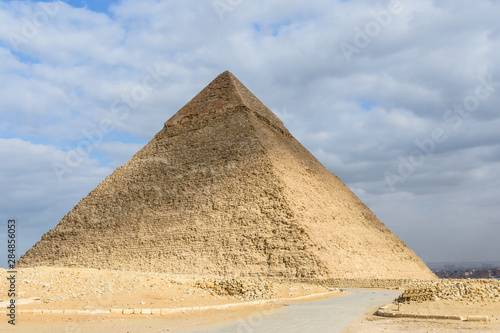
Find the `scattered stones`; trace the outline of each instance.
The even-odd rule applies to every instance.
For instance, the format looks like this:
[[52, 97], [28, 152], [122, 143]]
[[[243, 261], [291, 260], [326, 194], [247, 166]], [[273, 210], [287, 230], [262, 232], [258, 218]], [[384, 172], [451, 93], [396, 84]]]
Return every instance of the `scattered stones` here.
[[223, 277], [225, 278], [205, 279], [195, 282], [195, 286], [205, 290], [211, 291], [212, 295], [228, 296], [243, 300], [246, 300], [262, 298], [272, 298], [274, 293], [274, 289], [272, 281], [260, 278], [229, 277]]

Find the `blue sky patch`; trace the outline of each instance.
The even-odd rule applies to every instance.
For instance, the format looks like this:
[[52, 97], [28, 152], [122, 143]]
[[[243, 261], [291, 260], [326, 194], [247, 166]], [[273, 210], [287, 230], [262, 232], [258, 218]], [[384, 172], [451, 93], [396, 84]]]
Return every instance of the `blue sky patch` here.
[[368, 111], [372, 109], [375, 105], [375, 104], [369, 101], [363, 100], [359, 102], [359, 105], [364, 109]]
[[[73, 7], [78, 8], [86, 8], [91, 11], [103, 13], [110, 14], [109, 7], [114, 4], [120, 2], [117, 0], [106, 1], [100, 0], [63, 0], [61, 1]], [[20, 2], [17, 0], [5, 0], [4, 2], [8, 3], [13, 2]], [[43, 2], [56, 2], [54, 1], [30, 1], [34, 3]]]
[[144, 144], [148, 143], [149, 140], [143, 137], [139, 137], [123, 132], [113, 132], [106, 135], [105, 141], [116, 141], [124, 143], [135, 143]]
[[270, 25], [271, 32], [272, 36], [277, 36], [282, 28], [288, 26], [292, 24], [291, 20], [287, 19], [287, 20]]
[[70, 1], [66, 0], [68, 1], [62, 1], [76, 8], [85, 8], [92, 11], [97, 12], [104, 13], [109, 15], [110, 14], [109, 9], [110, 6], [115, 3], [120, 2], [115, 0], [110, 1], [94, 0], [80, 0]]
[[252, 27], [256, 32], [260, 33], [261, 31], [260, 25], [258, 23], [254, 23], [253, 22]]

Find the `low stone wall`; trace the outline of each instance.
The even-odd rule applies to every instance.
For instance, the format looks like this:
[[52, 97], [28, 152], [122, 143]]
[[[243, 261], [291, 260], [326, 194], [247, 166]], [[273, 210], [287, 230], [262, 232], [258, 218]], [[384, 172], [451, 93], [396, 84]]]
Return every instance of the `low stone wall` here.
[[389, 311], [383, 309], [379, 309], [376, 313], [376, 315], [386, 317], [401, 318], [405, 318], [428, 319], [439, 319], [458, 320], [463, 321], [467, 320], [463, 317], [458, 315], [446, 315], [424, 314], [419, 314], [405, 313]]
[[432, 282], [433, 280], [402, 279], [372, 279], [368, 278], [362, 279], [333, 278], [327, 278], [323, 279], [301, 279], [293, 280], [287, 279], [286, 281], [314, 284], [315, 285], [321, 285], [326, 287], [347, 288], [371, 288], [394, 289], [405, 289], [409, 286], [418, 283]]
[[390, 305], [386, 305], [386, 306], [379, 308], [375, 314], [383, 317], [402, 318], [428, 319], [438, 319], [455, 320], [466, 321], [487, 322], [489, 321], [489, 317], [485, 315], [474, 315], [466, 317], [458, 315], [450, 315], [428, 314], [419, 314], [407, 313], [396, 311], [391, 311], [386, 308]]
[[398, 299], [399, 302], [404, 302], [408, 303], [415, 302], [420, 302], [439, 299], [448, 300], [471, 301], [487, 301], [500, 302], [500, 281], [491, 279], [475, 279], [465, 280], [443, 279], [434, 281], [413, 281], [406, 287], [404, 292]]
[[[97, 315], [101, 314], [122, 315], [167, 315], [177, 313], [183, 313], [193, 311], [218, 310], [247, 306], [251, 306], [295, 301], [331, 295], [331, 292], [325, 292], [295, 297], [270, 299], [260, 300], [226, 304], [205, 306], [201, 306], [155, 309], [136, 308], [120, 309], [116, 308], [108, 309], [85, 310], [65, 309], [43, 309], [17, 310], [16, 313], [23, 314], [31, 314], [36, 315], [43, 314], [86, 315]], [[0, 311], [0, 315], [6, 315], [8, 311]]]

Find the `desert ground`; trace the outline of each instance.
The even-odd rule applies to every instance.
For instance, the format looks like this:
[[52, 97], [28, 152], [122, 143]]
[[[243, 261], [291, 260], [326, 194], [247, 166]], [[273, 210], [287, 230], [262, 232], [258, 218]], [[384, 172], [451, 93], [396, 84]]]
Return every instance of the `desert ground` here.
[[[376, 309], [368, 313], [357, 321], [345, 327], [341, 332], [344, 333], [361, 333], [384, 332], [392, 333], [401, 332], [411, 332], [422, 333], [441, 332], [445, 333], [454, 332], [500, 332], [500, 303], [496, 303], [481, 301], [480, 302], [467, 304], [469, 302], [446, 300], [448, 301], [427, 301], [420, 303], [410, 304], [401, 306], [399, 311], [402, 312], [422, 314], [441, 314], [446, 315], [455, 314], [467, 317], [470, 315], [488, 315], [490, 322], [474, 322], [439, 319], [388, 318], [375, 315]], [[392, 309], [397, 312], [397, 305], [393, 305]]]
[[[110, 328], [123, 326], [123, 321], [127, 321], [127, 327], [146, 328], [153, 332], [164, 332], [233, 320], [250, 315], [256, 311], [268, 313], [284, 306], [271, 302], [275, 300], [302, 301], [338, 296], [346, 293], [337, 289], [301, 283], [285, 283], [259, 278], [232, 278], [228, 279], [157, 273], [92, 269], [37, 267], [18, 269], [17, 274], [16, 290], [18, 294], [16, 310], [16, 328], [8, 324], [6, 315], [0, 324], [0, 331], [31, 332], [60, 332], [109, 332]], [[0, 305], [5, 309], [8, 303], [7, 294], [7, 284], [2, 281]], [[7, 277], [7, 271], [1, 269], [0, 274]], [[123, 310], [130, 310], [133, 314], [123, 314]]]
[[[459, 331], [478, 332], [500, 332], [500, 280], [438, 280], [430, 282], [416, 282], [408, 286], [397, 301], [386, 305], [384, 311], [391, 312], [395, 314], [407, 314], [445, 316], [461, 316], [465, 320], [400, 318], [384, 317], [375, 315], [376, 309], [367, 314], [357, 321], [344, 328], [343, 333], [380, 332], [455, 332]], [[471, 321], [485, 318], [485, 315], [489, 321]]]
[[[4, 313], [0, 326], [1, 332], [63, 332], [67, 333], [123, 331], [136, 332], [146, 329], [151, 332], [167, 332], [190, 328], [198, 328], [248, 317], [255, 313], [271, 315], [286, 306], [285, 302], [310, 302], [327, 298], [348, 295], [342, 289], [304, 283], [290, 282], [261, 278], [229, 278], [142, 272], [73, 268], [37, 267], [18, 269], [16, 285], [17, 298], [15, 327], [7, 323], [8, 318]], [[358, 320], [343, 328], [343, 333], [374, 332], [500, 332], [500, 282], [480, 280], [465, 282], [457, 280], [417, 283], [400, 290], [405, 302], [384, 304], [386, 311], [417, 314], [458, 315], [465, 317], [475, 315], [488, 316], [489, 322], [478, 322], [438, 319], [390, 318], [375, 315], [378, 307], [371, 310]], [[2, 282], [0, 304], [4, 309], [7, 305], [7, 283]], [[0, 269], [0, 274], [7, 276], [7, 271]]]

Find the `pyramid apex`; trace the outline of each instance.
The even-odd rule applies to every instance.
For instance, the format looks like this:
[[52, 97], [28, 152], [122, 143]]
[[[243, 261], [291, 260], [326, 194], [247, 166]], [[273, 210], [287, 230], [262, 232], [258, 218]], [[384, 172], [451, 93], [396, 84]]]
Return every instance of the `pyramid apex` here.
[[228, 70], [220, 74], [199, 93], [195, 97], [168, 120], [165, 124], [166, 127], [174, 126], [180, 124], [183, 119], [187, 119], [198, 118], [216, 112], [221, 112], [233, 110], [241, 106], [245, 107], [248, 111], [253, 112], [273, 126], [283, 132], [289, 133], [278, 117], [270, 110], [245, 86]]
[[228, 70], [225, 70], [225, 71], [219, 74], [207, 87], [211, 84], [216, 81], [227, 81], [232, 84], [234, 79], [238, 79], [234, 76], [234, 74]]

